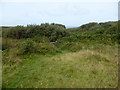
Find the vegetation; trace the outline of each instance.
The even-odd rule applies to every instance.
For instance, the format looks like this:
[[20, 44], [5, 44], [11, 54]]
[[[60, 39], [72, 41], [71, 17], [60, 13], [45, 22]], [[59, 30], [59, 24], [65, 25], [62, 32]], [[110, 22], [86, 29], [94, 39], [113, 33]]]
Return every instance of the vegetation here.
[[1, 48], [3, 55], [3, 85], [2, 83], [3, 88], [70, 88], [113, 88], [118, 87], [118, 73], [118, 50], [120, 33], [118, 31], [118, 26], [119, 24], [117, 20], [116, 22], [112, 22], [98, 23], [94, 22], [83, 25], [79, 27], [66, 29], [64, 25], [52, 23], [46, 23], [39, 25], [16, 26], [14, 27], [2, 27], [2, 44], [1, 42], [2, 48]]

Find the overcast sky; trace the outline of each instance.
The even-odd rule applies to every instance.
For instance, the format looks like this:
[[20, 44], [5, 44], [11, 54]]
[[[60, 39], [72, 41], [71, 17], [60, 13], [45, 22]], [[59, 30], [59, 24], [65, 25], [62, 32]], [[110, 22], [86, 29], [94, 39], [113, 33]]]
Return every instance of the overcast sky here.
[[113, 2], [112, 0], [109, 2], [94, 2], [96, 1], [88, 2], [73, 2], [74, 0], [70, 2], [66, 1], [66, 0], [61, 2], [57, 2], [53, 1], [52, 2], [48, 2], [44, 0], [44, 2], [35, 2], [29, 1], [27, 0], [26, 2], [20, 1], [17, 2], [13, 0], [11, 0], [11, 2], [7, 0], [2, 0], [2, 2], [0, 4], [1, 10], [0, 15], [2, 19], [1, 25], [10, 26], [20, 25], [35, 24], [39, 24], [47, 22], [50, 23], [58, 23], [66, 25], [68, 27], [74, 27], [79, 26], [86, 23], [93, 22], [99, 22], [114, 21], [118, 20], [118, 4], [117, 0]]

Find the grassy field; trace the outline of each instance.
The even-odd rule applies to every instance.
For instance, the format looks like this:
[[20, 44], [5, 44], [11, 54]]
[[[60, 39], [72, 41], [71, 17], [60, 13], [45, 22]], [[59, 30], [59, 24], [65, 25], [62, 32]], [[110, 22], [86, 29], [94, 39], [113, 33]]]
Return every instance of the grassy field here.
[[118, 21], [113, 22], [96, 23], [94, 22], [85, 24], [79, 27], [66, 29], [65, 25], [52, 23], [46, 23], [39, 25], [16, 26], [14, 27], [3, 27], [2, 38], [2, 43], [0, 42], [2, 46], [1, 50], [2, 52], [3, 74], [2, 84], [3, 88], [114, 88], [118, 87], [118, 46], [120, 43], [119, 39], [120, 37], [120, 33], [118, 33]]
[[[3, 67], [3, 87], [6, 88], [53, 88], [113, 88], [117, 87], [118, 82], [118, 56], [117, 52], [118, 50], [117, 45], [110, 45], [98, 44], [93, 45], [89, 45], [89, 47], [85, 48], [82, 49], [76, 52], [70, 52], [64, 51], [60, 53], [52, 55], [44, 55], [34, 54], [26, 55], [21, 58], [20, 57], [19, 63], [16, 63], [12, 65], [8, 64], [4, 64]], [[13, 59], [14, 59], [14, 57], [10, 57]]]

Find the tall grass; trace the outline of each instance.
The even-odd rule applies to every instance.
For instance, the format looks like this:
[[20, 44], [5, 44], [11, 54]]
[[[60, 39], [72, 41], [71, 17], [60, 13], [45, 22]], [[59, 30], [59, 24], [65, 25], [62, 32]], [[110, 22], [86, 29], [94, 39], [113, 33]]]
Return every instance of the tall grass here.
[[[117, 56], [118, 58], [117, 50], [117, 46], [103, 45], [96, 45], [92, 46], [92, 45], [88, 47], [90, 48], [85, 48], [77, 52], [72, 52], [55, 55], [49, 55], [45, 56], [41, 55], [30, 55], [25, 56], [22, 64], [18, 66], [10, 66], [4, 65], [3, 68], [3, 75], [4, 73], [3, 82], [3, 87], [10, 88], [8, 87], [21, 88], [113, 88], [117, 87], [118, 82], [118, 72], [117, 74], [118, 67], [118, 63]], [[97, 47], [102, 46], [99, 48]]]

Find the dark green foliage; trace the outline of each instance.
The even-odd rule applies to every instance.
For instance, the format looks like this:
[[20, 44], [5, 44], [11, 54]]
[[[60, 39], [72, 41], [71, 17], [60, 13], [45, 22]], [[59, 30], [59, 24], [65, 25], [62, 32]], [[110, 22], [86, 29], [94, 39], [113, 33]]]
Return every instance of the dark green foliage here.
[[42, 36], [36, 36], [33, 38], [33, 42], [34, 41], [38, 43], [41, 43], [50, 42], [48, 37]]
[[25, 29], [25, 27], [21, 26], [15, 26], [17, 27], [12, 27], [8, 28], [5, 30], [3, 30], [3, 37], [8, 37], [16, 39], [25, 38], [26, 38]]
[[44, 34], [44, 36], [48, 37], [51, 42], [53, 42], [57, 40], [59, 38], [64, 37], [68, 35], [66, 31], [65, 32], [65, 28], [64, 25], [57, 24], [53, 24], [49, 25], [48, 23], [44, 24], [41, 24]]
[[56, 25], [61, 27], [66, 28], [65, 25], [59, 24], [52, 23], [51, 25]]
[[93, 30], [95, 28], [92, 28], [98, 26], [98, 23], [94, 22], [93, 23], [89, 23], [81, 26], [80, 28], [86, 30]]
[[99, 25], [103, 28], [108, 28], [112, 26], [111, 23], [112, 22], [108, 22], [104, 23], [99, 23]]
[[[98, 43], [102, 43], [107, 44], [114, 43], [118, 42], [119, 44], [120, 33], [118, 33], [118, 23], [116, 22], [110, 22], [100, 23], [92, 22], [94, 23], [89, 23], [76, 28], [66, 29], [64, 25], [52, 23], [52, 24], [47, 23], [43, 23], [40, 25], [27, 25], [26, 27], [22, 26], [10, 27], [3, 27], [3, 37], [5, 38], [22, 39], [26, 39], [30, 38], [31, 40], [26, 40], [21, 44], [20, 51], [22, 54], [27, 53], [33, 53], [35, 52], [43, 54], [59, 52], [61, 50], [78, 51], [82, 49], [81, 44], [82, 43], [91, 43], [93, 42]], [[4, 45], [3, 49], [6, 49], [7, 47], [7, 45]], [[32, 39], [34, 41], [31, 41]]]
[[46, 24], [36, 25], [27, 25], [27, 27], [21, 26], [11, 27], [7, 28], [3, 28], [3, 37], [8, 38], [19, 39], [26, 38], [24, 39], [28, 38], [32, 38], [37, 36], [38, 37], [42, 37], [40, 36], [44, 37], [42, 36], [47, 37], [48, 37], [51, 42], [55, 41], [59, 38], [64, 37], [68, 35], [66, 31], [65, 30], [65, 26], [60, 24], [54, 24], [44, 23]]
[[118, 32], [118, 31], [117, 27], [118, 29], [117, 25], [115, 26], [109, 27], [105, 32], [105, 34], [112, 34], [110, 35], [114, 34], [117, 34]]
[[63, 30], [59, 30], [61, 29], [58, 30], [54, 33], [51, 34], [50, 39], [51, 42], [55, 42], [57, 39], [67, 36], [67, 33]]

